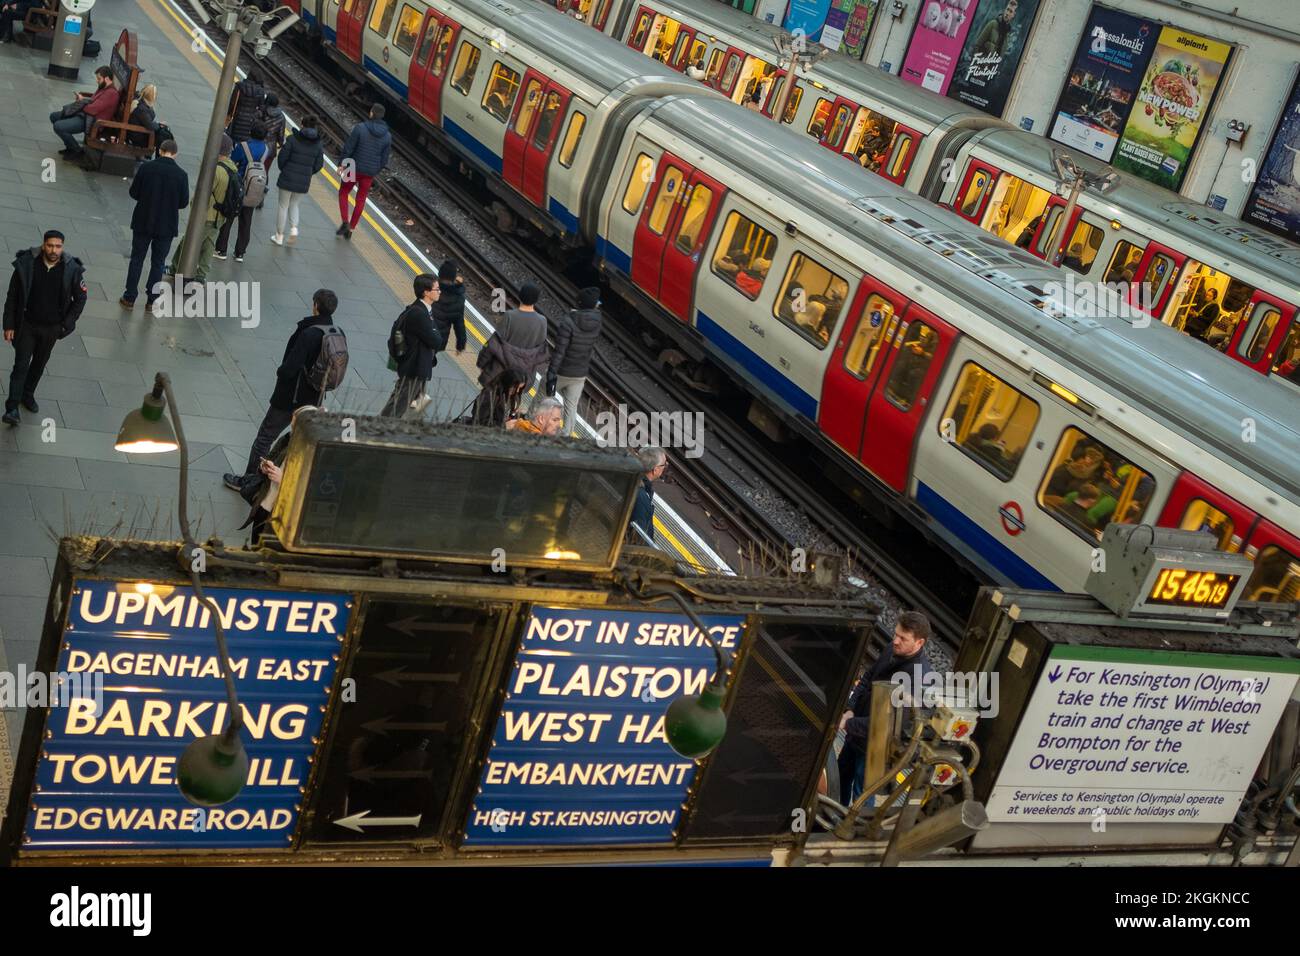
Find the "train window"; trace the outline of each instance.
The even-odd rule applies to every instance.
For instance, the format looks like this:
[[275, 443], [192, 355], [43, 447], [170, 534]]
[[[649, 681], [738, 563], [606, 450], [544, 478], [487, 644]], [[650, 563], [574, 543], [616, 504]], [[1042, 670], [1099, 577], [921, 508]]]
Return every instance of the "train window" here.
[[736, 53], [732, 53], [727, 61], [720, 83], [720, 89], [724, 92], [731, 89], [737, 78], [742, 62], [741, 54]]
[[[498, 61], [494, 65], [490, 79], [484, 94], [482, 105], [485, 110], [502, 122], [506, 122], [515, 101], [521, 75]], [[532, 86], [540, 88], [540, 83], [534, 79]]]
[[453, 71], [451, 86], [463, 95], [468, 95], [473, 82], [480, 56], [480, 50], [468, 41], [462, 41]]
[[1062, 260], [1061, 265], [1084, 275], [1089, 272], [1105, 237], [1105, 229], [1091, 222], [1085, 217], [1080, 217], [1068, 241], [1066, 252]]
[[455, 36], [455, 28], [449, 25], [442, 27], [430, 71], [435, 76], [441, 76], [443, 72], [451, 46]]
[[1038, 505], [1076, 533], [1090, 540], [1100, 540], [1104, 528], [1113, 521], [1128, 524], [1138, 523], [1153, 497], [1156, 482], [1148, 473], [1106, 445], [1074, 427], [1067, 427], [1048, 466], [1038, 493]]
[[1039, 417], [1039, 405], [1020, 391], [973, 362], [968, 362], [963, 368], [939, 427], [941, 435], [954, 446], [1005, 482], [1013, 478]]
[[1125, 240], [1120, 240], [1117, 244], [1104, 276], [1104, 282], [1109, 283], [1117, 282], [1126, 283], [1135, 280], [1138, 267], [1143, 254], [1143, 247], [1134, 244]]
[[1176, 290], [1165, 311], [1165, 322], [1218, 349], [1226, 348], [1247, 311], [1255, 291], [1252, 287], [1195, 260], [1189, 260], [1185, 266]]
[[[419, 33], [423, 13], [408, 5], [404, 5], [398, 23], [398, 27], [394, 37], [394, 45], [404, 53], [410, 54], [414, 48]], [[429, 33], [435, 32], [432, 28], [437, 23], [432, 23]]]
[[1043, 228], [1039, 231], [1037, 244], [1033, 244], [1035, 252], [1044, 259], [1050, 258], [1056, 251], [1063, 222], [1064, 206], [1060, 205], [1052, 205], [1044, 211], [1046, 218]]
[[913, 138], [911, 134], [905, 133], [895, 135], [892, 156], [888, 167], [886, 175], [894, 179], [901, 179], [906, 173], [911, 163]]
[[997, 177], [992, 196], [980, 227], [1024, 249], [1029, 249], [1037, 230], [1044, 220], [1051, 193], [1011, 174], [1003, 173]]
[[687, 66], [699, 63], [702, 64], [704, 55], [707, 45], [704, 41], [697, 39], [692, 39], [689, 50], [677, 64], [678, 68], [684, 71]]
[[845, 352], [843, 364], [846, 371], [858, 379], [865, 380], [874, 367], [876, 360], [892, 329], [895, 310], [894, 304], [881, 295], [873, 293], [868, 297], [858, 321], [851, 341]]
[[825, 137], [825, 143], [837, 149], [841, 138], [847, 128], [852, 115], [852, 111], [849, 106], [841, 104], [836, 110], [828, 132]]
[[712, 271], [750, 299], [755, 300], [760, 294], [777, 248], [776, 236], [734, 210], [728, 216], [712, 262]]
[[554, 91], [549, 91], [546, 95], [541, 112], [533, 138], [533, 147], [544, 152], [550, 144], [550, 138], [561, 112], [561, 95]]
[[1281, 317], [1280, 309], [1270, 303], [1261, 301], [1256, 304], [1249, 320], [1249, 324], [1239, 343], [1238, 352], [1240, 356], [1251, 362], [1259, 361], [1263, 356], [1274, 331]]
[[559, 161], [562, 167], [571, 167], [585, 127], [586, 118], [583, 113], [576, 111], [572, 113], [559, 155]]
[[903, 411], [909, 410], [915, 401], [933, 359], [939, 338], [932, 328], [920, 321], [912, 321], [906, 328], [904, 339], [898, 351], [886, 385], [885, 395], [888, 400]]
[[437, 35], [438, 20], [431, 19], [429, 22], [418, 52], [416, 56], [417, 65], [424, 66], [428, 63], [429, 55], [432, 49], [434, 41]]
[[959, 205], [960, 215], [970, 219], [978, 213], [982, 199], [993, 180], [990, 174], [986, 171], [981, 169], [976, 171], [971, 177], [965, 193], [961, 199]]
[[386, 37], [391, 26], [396, 10], [396, 3], [392, 0], [376, 0], [369, 21], [369, 28], [381, 36]]
[[773, 315], [821, 348], [827, 345], [847, 297], [848, 285], [846, 281], [807, 255], [798, 252], [793, 255], [780, 292], [774, 304]]
[[706, 72], [705, 82], [711, 85], [716, 85], [716, 83], [724, 54], [723, 50], [719, 49], [712, 52]]
[[1181, 519], [1179, 527], [1183, 530], [1206, 531], [1215, 535], [1219, 550], [1234, 552], [1239, 551], [1240, 537], [1234, 542], [1234, 522], [1230, 517], [1201, 498], [1194, 498], [1188, 505]]
[[536, 78], [529, 81], [525, 89], [524, 100], [518, 112], [514, 125], [514, 132], [518, 135], [526, 134], [531, 124], [533, 118], [541, 102], [542, 81]]
[[1149, 302], [1153, 305], [1159, 302], [1165, 290], [1173, 279], [1177, 266], [1172, 257], [1163, 253], [1156, 253], [1152, 258], [1143, 274], [1137, 277], [1137, 281], [1145, 286], [1145, 293], [1149, 298]]
[[1269, 545], [1262, 549], [1255, 560], [1255, 567], [1243, 595], [1243, 600], [1250, 601], [1290, 603], [1300, 601], [1300, 558], [1275, 545]]
[[714, 198], [713, 191], [705, 185], [697, 184], [692, 188], [688, 202], [679, 225], [675, 245], [680, 252], [689, 255], [697, 251], [702, 241], [701, 230]]
[[600, 0], [595, 14], [587, 20], [598, 30], [603, 31], [609, 15], [613, 0]]
[[653, 178], [653, 161], [649, 155], [642, 153], [638, 155], [626, 189], [622, 204], [625, 211], [635, 215], [639, 210], [643, 199]]
[[659, 235], [663, 233], [672, 209], [678, 199], [684, 178], [682, 170], [674, 166], [669, 166], [659, 184], [647, 226], [654, 234]]
[[[803, 92], [803, 87], [796, 85], [790, 95], [790, 99], [786, 106], [782, 119], [783, 124], [792, 124], [797, 113]], [[781, 97], [786, 79], [784, 75], [775, 79], [767, 108], [769, 113], [774, 110]]]
[[832, 105], [830, 100], [823, 98], [818, 100], [807, 128], [807, 133], [815, 138], [820, 139], [825, 131], [825, 127], [831, 113]]
[[647, 32], [652, 18], [650, 13], [642, 11], [639, 15], [629, 45], [639, 50], [642, 50]]
[[689, 43], [691, 39], [691, 35], [685, 31], [679, 30], [671, 55], [670, 64], [679, 69], [683, 69], [685, 59], [689, 51]]
[[1293, 321], [1291, 328], [1275, 357], [1272, 371], [1280, 375], [1288, 381], [1300, 385], [1300, 321]]

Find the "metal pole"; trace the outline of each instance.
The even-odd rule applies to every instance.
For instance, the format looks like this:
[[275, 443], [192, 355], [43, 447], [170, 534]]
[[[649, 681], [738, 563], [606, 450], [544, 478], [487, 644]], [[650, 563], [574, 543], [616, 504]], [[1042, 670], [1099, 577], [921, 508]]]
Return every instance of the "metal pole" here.
[[193, 273], [196, 267], [206, 225], [206, 219], [212, 193], [219, 148], [224, 131], [226, 108], [232, 92], [245, 28], [244, 15], [242, 11], [240, 23], [230, 32], [222, 71], [210, 120], [202, 161], [196, 183], [185, 233], [178, 274], [188, 279]]
[[796, 69], [799, 53], [792, 48], [783, 68], [786, 72], [785, 81], [780, 92], [777, 103], [773, 110], [772, 118], [779, 126], [782, 122], [782, 118], [789, 102], [797, 78]]
[[1075, 180], [1063, 217], [1061, 229], [1061, 237], [1051, 263], [1055, 266], [1059, 266], [1064, 256], [1065, 249], [1070, 237], [1069, 230], [1069, 225], [1077, 207], [1078, 199], [1085, 185], [1085, 176], [1081, 173]]

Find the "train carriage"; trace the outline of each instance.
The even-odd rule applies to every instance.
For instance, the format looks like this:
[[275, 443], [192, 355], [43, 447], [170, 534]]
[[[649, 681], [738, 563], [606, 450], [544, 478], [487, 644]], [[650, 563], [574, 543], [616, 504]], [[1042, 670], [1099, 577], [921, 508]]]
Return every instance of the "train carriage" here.
[[[1105, 525], [1116, 520], [1214, 528], [1225, 550], [1270, 551], [1250, 595], [1300, 594], [1300, 541], [1282, 529], [1300, 527], [1300, 446], [1286, 392], [1160, 325], [1137, 327], [1117, 316], [1118, 299], [1085, 316], [1067, 302], [1044, 299], [1059, 273], [1025, 252], [972, 232], [957, 217], [894, 191], [791, 136], [769, 149], [758, 136], [764, 120], [716, 101], [676, 98], [634, 118], [619, 150], [622, 160], [604, 192], [597, 243], [617, 283], [693, 328], [700, 346], [806, 434], [852, 460], [881, 486], [904, 500], [947, 545], [991, 577], [1033, 587], [1080, 588]], [[1249, 419], [1254, 440], [1241, 438]]]
[[[581, 192], [594, 158], [603, 154], [603, 143], [616, 110], [679, 91], [699, 92], [691, 81], [613, 44], [588, 50], [573, 42], [574, 26], [540, 6], [476, 0], [345, 0], [338, 5], [324, 2], [333, 9], [335, 53], [377, 80], [377, 87], [432, 128], [440, 130], [461, 155], [483, 175], [512, 208], [546, 231], [574, 240], [578, 237]], [[328, 40], [331, 13], [323, 20]]]

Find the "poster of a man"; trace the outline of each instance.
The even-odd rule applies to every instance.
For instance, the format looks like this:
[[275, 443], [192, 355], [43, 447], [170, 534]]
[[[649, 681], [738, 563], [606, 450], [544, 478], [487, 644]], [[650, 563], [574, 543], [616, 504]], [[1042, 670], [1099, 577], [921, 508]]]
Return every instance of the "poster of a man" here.
[[1003, 112], [1040, 0], [986, 0], [973, 9], [973, 20], [971, 29], [959, 55], [953, 80], [946, 94], [950, 97], [999, 117]]

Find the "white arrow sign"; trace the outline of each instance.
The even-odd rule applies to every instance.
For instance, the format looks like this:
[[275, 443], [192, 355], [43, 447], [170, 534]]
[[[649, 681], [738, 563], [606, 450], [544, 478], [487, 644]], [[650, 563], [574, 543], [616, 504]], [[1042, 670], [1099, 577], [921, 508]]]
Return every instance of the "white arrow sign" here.
[[358, 833], [365, 833], [364, 826], [404, 826], [419, 827], [422, 814], [411, 817], [369, 817], [370, 810], [364, 810], [344, 818], [333, 820], [336, 824]]

